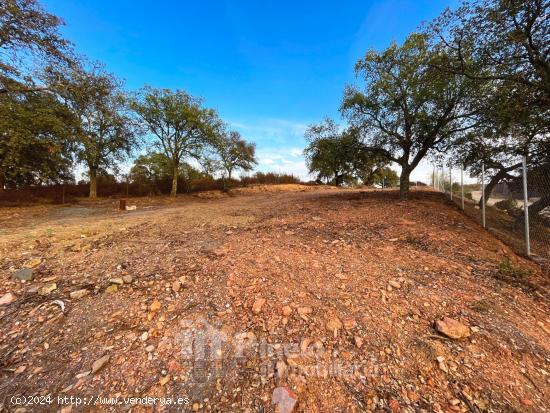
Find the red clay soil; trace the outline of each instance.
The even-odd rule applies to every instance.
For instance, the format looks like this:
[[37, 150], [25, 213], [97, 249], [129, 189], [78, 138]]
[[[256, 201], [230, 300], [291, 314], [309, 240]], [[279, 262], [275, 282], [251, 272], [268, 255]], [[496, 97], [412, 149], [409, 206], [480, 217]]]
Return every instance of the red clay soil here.
[[[75, 215], [60, 207], [1, 211], [6, 227], [0, 236], [0, 297], [12, 292], [17, 300], [0, 307], [0, 411], [152, 411], [274, 412], [282, 407], [271, 403], [275, 388], [293, 392], [297, 400], [292, 412], [550, 412], [550, 322], [548, 278], [537, 265], [518, 256], [437, 193], [414, 191], [410, 201], [400, 202], [395, 191], [326, 190], [297, 192], [255, 193], [215, 199], [195, 199], [122, 213], [109, 206]], [[466, 337], [451, 338], [435, 330], [434, 323], [447, 317], [466, 327]], [[24, 283], [11, 277], [15, 270], [32, 266], [35, 280]]]

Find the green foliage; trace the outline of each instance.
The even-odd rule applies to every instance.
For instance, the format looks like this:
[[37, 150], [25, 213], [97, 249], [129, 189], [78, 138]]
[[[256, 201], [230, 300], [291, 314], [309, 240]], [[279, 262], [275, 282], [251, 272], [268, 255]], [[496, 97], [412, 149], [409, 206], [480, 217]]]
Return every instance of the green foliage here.
[[409, 179], [410, 174], [430, 151], [442, 151], [446, 149], [454, 137], [468, 128], [471, 122], [467, 102], [474, 94], [469, 81], [460, 76], [439, 70], [435, 67], [437, 63], [446, 59], [445, 54], [430, 45], [428, 36], [421, 34], [411, 34], [400, 47], [396, 43], [381, 52], [371, 50], [356, 65], [356, 73], [363, 76], [365, 86], [363, 91], [350, 87], [346, 89], [341, 109], [343, 113], [365, 140], [370, 150], [401, 166], [400, 193], [402, 198], [408, 197]]
[[482, 91], [482, 98], [475, 101], [476, 123], [470, 134], [457, 141], [454, 147], [454, 159], [468, 167], [472, 175], [480, 176], [482, 161], [490, 179], [489, 190], [501, 181], [514, 179], [515, 172], [521, 167], [520, 156], [527, 156], [533, 165], [537, 165], [542, 154], [546, 153], [549, 134], [550, 100], [550, 22], [548, 18], [549, 6], [548, 1], [534, 0], [483, 0], [479, 1], [464, 1], [458, 9], [446, 11], [429, 26], [427, 31], [449, 57], [437, 65], [440, 70], [447, 73], [455, 73], [474, 82], [475, 88]]
[[550, 102], [550, 23], [548, 19], [549, 3], [544, 0], [484, 0], [478, 1], [466, 0], [455, 11], [447, 10], [429, 26], [429, 33], [444, 46], [450, 58], [444, 68], [481, 82], [490, 82], [508, 95], [508, 102], [514, 107], [548, 107]]
[[508, 258], [507, 258], [499, 264], [498, 270], [498, 274], [497, 274], [499, 278], [508, 279], [523, 279], [531, 275], [531, 271], [514, 265]]
[[70, 169], [72, 165], [69, 141], [75, 120], [71, 112], [51, 95], [45, 93], [36, 92], [18, 95], [12, 94], [0, 94], [0, 128], [2, 135], [0, 142], [0, 191], [5, 186], [10, 189], [26, 185], [48, 184], [71, 179]]
[[304, 152], [308, 169], [312, 173], [317, 173], [317, 180], [331, 180], [337, 185], [341, 185], [345, 179], [350, 177], [349, 158], [349, 149], [345, 138], [334, 121], [326, 119], [323, 123], [309, 127], [306, 132], [306, 139], [309, 143]]
[[47, 64], [53, 67], [60, 67], [69, 62], [70, 44], [60, 36], [59, 27], [64, 23], [58, 17], [45, 11], [36, 0], [3, 0], [0, 6], [0, 127], [3, 135], [0, 144], [0, 189], [25, 185], [48, 184], [70, 178], [70, 168], [71, 164], [67, 128], [74, 126], [71, 113], [61, 106], [53, 95], [44, 93], [46, 87], [38, 81], [36, 76], [39, 68]]
[[90, 197], [96, 197], [97, 193], [96, 178], [98, 171], [115, 167], [115, 162], [123, 159], [138, 145], [139, 127], [129, 112], [125, 97], [122, 91], [122, 85], [112, 74], [105, 72], [101, 66], [93, 65], [89, 69], [79, 66], [64, 75], [62, 80], [63, 86], [60, 95], [65, 104], [78, 119], [78, 123], [74, 129], [75, 143], [74, 149], [76, 158], [87, 167], [90, 180]]
[[171, 165], [170, 159], [163, 154], [157, 152], [153, 152], [148, 154], [139, 156], [135, 161], [133, 166], [130, 171], [130, 180], [134, 183], [152, 185], [159, 181], [167, 178], [171, 176], [173, 169]]
[[212, 142], [216, 158], [206, 160], [207, 170], [212, 171], [216, 169], [223, 169], [222, 175], [224, 180], [224, 187], [226, 184], [226, 177], [230, 182], [234, 170], [251, 171], [257, 163], [255, 156], [255, 144], [246, 142], [241, 136], [239, 132], [233, 131], [228, 131], [221, 127]]
[[[118, 182], [117, 178], [115, 175], [104, 169], [99, 169], [96, 174], [96, 178], [98, 186], [99, 187], [103, 185], [116, 185]], [[83, 178], [78, 183], [82, 185], [89, 185], [90, 179], [89, 171], [83, 172]]]
[[349, 129], [341, 132], [335, 122], [331, 119], [327, 119], [319, 124], [310, 126], [306, 131], [306, 138], [309, 143], [304, 152], [308, 168], [311, 173], [317, 173], [317, 180], [326, 180], [339, 186], [345, 183], [352, 184], [359, 180], [368, 185], [372, 185], [380, 177], [381, 169], [388, 163], [381, 156], [366, 149], [359, 139], [358, 135], [354, 129]]
[[168, 89], [156, 89], [146, 86], [132, 102], [132, 107], [156, 139], [155, 148], [170, 159], [173, 173], [172, 197], [177, 195], [177, 180], [179, 168], [183, 161], [190, 158], [200, 158], [202, 152], [206, 146], [212, 143], [215, 138], [217, 129], [221, 123], [215, 110], [202, 108], [202, 100], [194, 97], [182, 90], [172, 91]]
[[[172, 179], [173, 169], [171, 160], [162, 153], [152, 152], [147, 154], [139, 156], [135, 161], [133, 166], [130, 171], [129, 178], [131, 183], [145, 190], [149, 193], [162, 193], [164, 189]], [[200, 171], [187, 163], [182, 163], [178, 169], [178, 180], [190, 181], [197, 180], [212, 179], [212, 177]]]
[[60, 18], [45, 11], [36, 0], [2, 0], [0, 7], [0, 93], [30, 93], [44, 88], [36, 85], [33, 77], [32, 68], [38, 65], [43, 65], [46, 61], [51, 65], [56, 65], [69, 60], [69, 43], [60, 36], [59, 29], [63, 22]]
[[390, 188], [398, 186], [399, 182], [399, 175], [392, 169], [386, 166], [375, 169], [371, 174], [368, 179], [363, 179], [363, 182], [367, 185], [376, 185]]
[[500, 201], [499, 201], [494, 204], [494, 207], [500, 210], [507, 211], [514, 211], [518, 210], [518, 205], [515, 199], [505, 199]]
[[258, 171], [251, 176], [245, 177], [241, 177], [241, 183], [245, 185], [262, 184], [300, 184], [300, 179], [290, 174], [270, 172], [264, 172]]

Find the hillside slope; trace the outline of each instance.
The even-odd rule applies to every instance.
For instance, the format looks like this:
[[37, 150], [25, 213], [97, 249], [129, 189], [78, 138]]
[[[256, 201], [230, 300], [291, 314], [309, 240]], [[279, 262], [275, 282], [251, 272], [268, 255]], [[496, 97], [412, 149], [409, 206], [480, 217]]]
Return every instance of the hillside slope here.
[[[135, 405], [132, 411], [274, 411], [274, 406], [285, 411], [280, 401], [297, 399], [293, 412], [426, 411], [549, 411], [550, 393], [550, 313], [547, 276], [535, 265], [519, 257], [436, 193], [415, 191], [411, 201], [400, 202], [395, 191], [329, 190], [285, 193], [254, 193], [221, 199], [199, 199], [127, 213], [65, 214], [51, 209], [38, 216], [26, 210], [12, 220], [9, 232], [0, 236], [0, 297], [12, 292], [16, 301], [0, 307], [0, 406], [9, 411], [17, 410], [12, 396], [51, 395], [54, 402], [26, 407], [27, 411], [55, 411], [62, 409], [57, 396], [77, 396], [91, 405], [73, 406], [72, 411], [113, 410], [99, 397], [118, 397], [116, 412], [130, 409], [123, 397], [182, 397], [182, 405]], [[12, 278], [14, 270], [33, 266], [34, 281], [23, 282]], [[456, 339], [435, 330], [434, 323], [446, 317], [439, 330], [455, 327]]]

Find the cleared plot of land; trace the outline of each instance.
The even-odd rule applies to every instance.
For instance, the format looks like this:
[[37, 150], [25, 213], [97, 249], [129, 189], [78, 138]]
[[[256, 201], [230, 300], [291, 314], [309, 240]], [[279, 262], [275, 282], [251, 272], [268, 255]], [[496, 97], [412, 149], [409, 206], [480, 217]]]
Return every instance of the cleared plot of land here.
[[[0, 402], [6, 410], [15, 410], [9, 399], [14, 395], [156, 397], [189, 397], [189, 406], [165, 406], [163, 411], [273, 411], [273, 390], [281, 386], [292, 390], [298, 400], [293, 411], [317, 412], [392, 411], [548, 411], [550, 368], [550, 311], [547, 278], [537, 266], [522, 259], [434, 192], [414, 192], [411, 201], [399, 202], [396, 192], [332, 190], [303, 192], [249, 193], [215, 199], [184, 199], [171, 204], [140, 201], [136, 212], [120, 213], [109, 202], [99, 206], [6, 208], [2, 212], [0, 296], [14, 292], [17, 300], [0, 308]], [[435, 331], [433, 322], [447, 316], [469, 327], [469, 337], [454, 340]], [[12, 278], [13, 271], [26, 266], [33, 267], [35, 280], [23, 283]], [[78, 411], [112, 410], [106, 405], [79, 407]], [[28, 411], [56, 411], [58, 406], [27, 407]], [[132, 411], [153, 411], [153, 407], [137, 406]]]

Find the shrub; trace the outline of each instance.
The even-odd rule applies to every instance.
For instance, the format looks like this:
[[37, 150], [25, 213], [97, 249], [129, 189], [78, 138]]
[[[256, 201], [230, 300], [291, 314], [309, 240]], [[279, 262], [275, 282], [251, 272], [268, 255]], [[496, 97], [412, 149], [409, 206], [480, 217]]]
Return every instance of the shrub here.
[[498, 270], [498, 274], [499, 278], [504, 278], [504, 279], [508, 278], [515, 279], [523, 279], [531, 275], [531, 271], [520, 267], [514, 266], [510, 260], [507, 258], [499, 264]]

